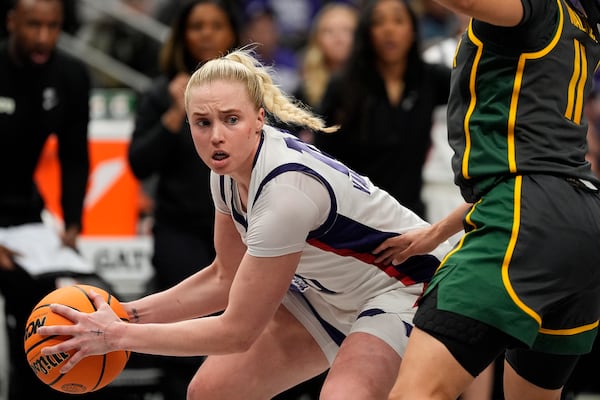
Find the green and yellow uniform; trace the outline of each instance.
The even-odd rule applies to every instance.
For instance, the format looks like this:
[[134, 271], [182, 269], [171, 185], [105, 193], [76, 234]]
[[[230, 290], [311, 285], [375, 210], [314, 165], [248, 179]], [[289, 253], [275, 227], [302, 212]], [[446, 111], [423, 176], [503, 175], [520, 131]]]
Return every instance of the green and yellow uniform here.
[[[600, 47], [594, 35], [574, 9], [563, 0], [523, 0], [524, 18], [518, 27], [502, 28], [473, 20], [463, 36], [456, 53], [448, 111], [449, 140], [455, 152], [453, 163], [455, 178], [465, 199], [475, 205], [465, 217], [466, 235], [442, 263], [429, 287], [438, 287], [438, 309], [457, 313], [496, 327], [531, 348], [554, 354], [581, 354], [589, 351], [596, 334], [600, 311], [600, 183], [585, 160], [587, 123], [584, 113], [584, 101], [592, 89], [593, 76], [600, 59]], [[555, 79], [558, 75], [570, 79]]]

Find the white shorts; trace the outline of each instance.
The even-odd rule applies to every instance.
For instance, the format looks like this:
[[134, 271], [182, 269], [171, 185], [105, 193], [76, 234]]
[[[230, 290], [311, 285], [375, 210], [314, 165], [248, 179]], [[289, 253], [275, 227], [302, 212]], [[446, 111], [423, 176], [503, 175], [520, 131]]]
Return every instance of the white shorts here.
[[300, 293], [290, 290], [286, 294], [282, 303], [302, 324], [318, 343], [331, 365], [344, 338], [355, 331], [370, 334], [381, 339], [396, 351], [401, 357], [404, 353], [412, 325], [413, 318], [417, 308], [415, 304], [423, 289], [422, 283], [412, 286], [387, 292], [375, 297], [364, 303], [360, 310], [351, 313], [342, 311], [323, 300], [321, 296], [315, 292]]

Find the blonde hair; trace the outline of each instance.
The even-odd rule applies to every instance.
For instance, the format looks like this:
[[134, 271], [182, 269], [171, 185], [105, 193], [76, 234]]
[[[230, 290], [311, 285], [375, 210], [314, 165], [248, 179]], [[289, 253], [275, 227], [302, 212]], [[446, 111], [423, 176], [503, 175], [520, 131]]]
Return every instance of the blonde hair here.
[[251, 100], [257, 110], [262, 107], [277, 119], [285, 123], [291, 123], [317, 131], [329, 133], [336, 131], [339, 127], [326, 127], [324, 120], [310, 111], [306, 106], [285, 94], [274, 83], [270, 74], [272, 69], [261, 64], [254, 55], [254, 47], [248, 46], [231, 52], [225, 56], [208, 61], [192, 74], [185, 91], [185, 104], [187, 109], [190, 100], [189, 93], [192, 88], [219, 80], [236, 81], [244, 84]]
[[313, 106], [318, 105], [322, 98], [331, 75], [331, 71], [319, 42], [319, 37], [322, 23], [326, 15], [339, 10], [345, 11], [352, 16], [358, 21], [358, 12], [355, 7], [342, 3], [332, 3], [324, 6], [316, 16], [310, 33], [309, 40], [304, 55], [302, 65], [302, 72], [305, 83], [304, 89], [307, 102]]

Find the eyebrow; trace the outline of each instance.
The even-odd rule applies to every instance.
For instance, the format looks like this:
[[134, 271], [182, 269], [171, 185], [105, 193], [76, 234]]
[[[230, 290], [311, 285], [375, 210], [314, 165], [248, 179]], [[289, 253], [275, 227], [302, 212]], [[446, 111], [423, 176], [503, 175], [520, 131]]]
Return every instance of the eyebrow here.
[[[229, 109], [219, 110], [217, 111], [219, 115], [220, 114], [224, 114], [241, 113], [241, 111], [240, 109], [232, 108], [227, 108]], [[192, 115], [197, 115], [202, 116], [210, 114], [209, 112], [194, 110], [193, 112], [192, 110]]]
[[219, 114], [225, 114], [240, 113], [241, 111], [240, 109], [232, 108], [228, 108], [230, 109], [218, 110]]

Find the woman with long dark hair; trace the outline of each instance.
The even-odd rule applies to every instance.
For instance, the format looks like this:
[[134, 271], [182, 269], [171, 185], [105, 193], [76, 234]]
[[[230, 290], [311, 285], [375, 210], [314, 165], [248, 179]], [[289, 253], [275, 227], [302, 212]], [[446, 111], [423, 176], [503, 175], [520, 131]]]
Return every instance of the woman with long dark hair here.
[[315, 136], [319, 147], [369, 177], [403, 204], [423, 216], [425, 208], [419, 196], [422, 184], [421, 172], [431, 141], [430, 134], [433, 110], [436, 106], [447, 102], [449, 88], [450, 70], [442, 65], [425, 63], [421, 57], [417, 16], [406, 0], [370, 0], [362, 9], [355, 35], [353, 49], [344, 71], [332, 79], [322, 101], [320, 113], [326, 117], [328, 123], [342, 125], [337, 134]]

